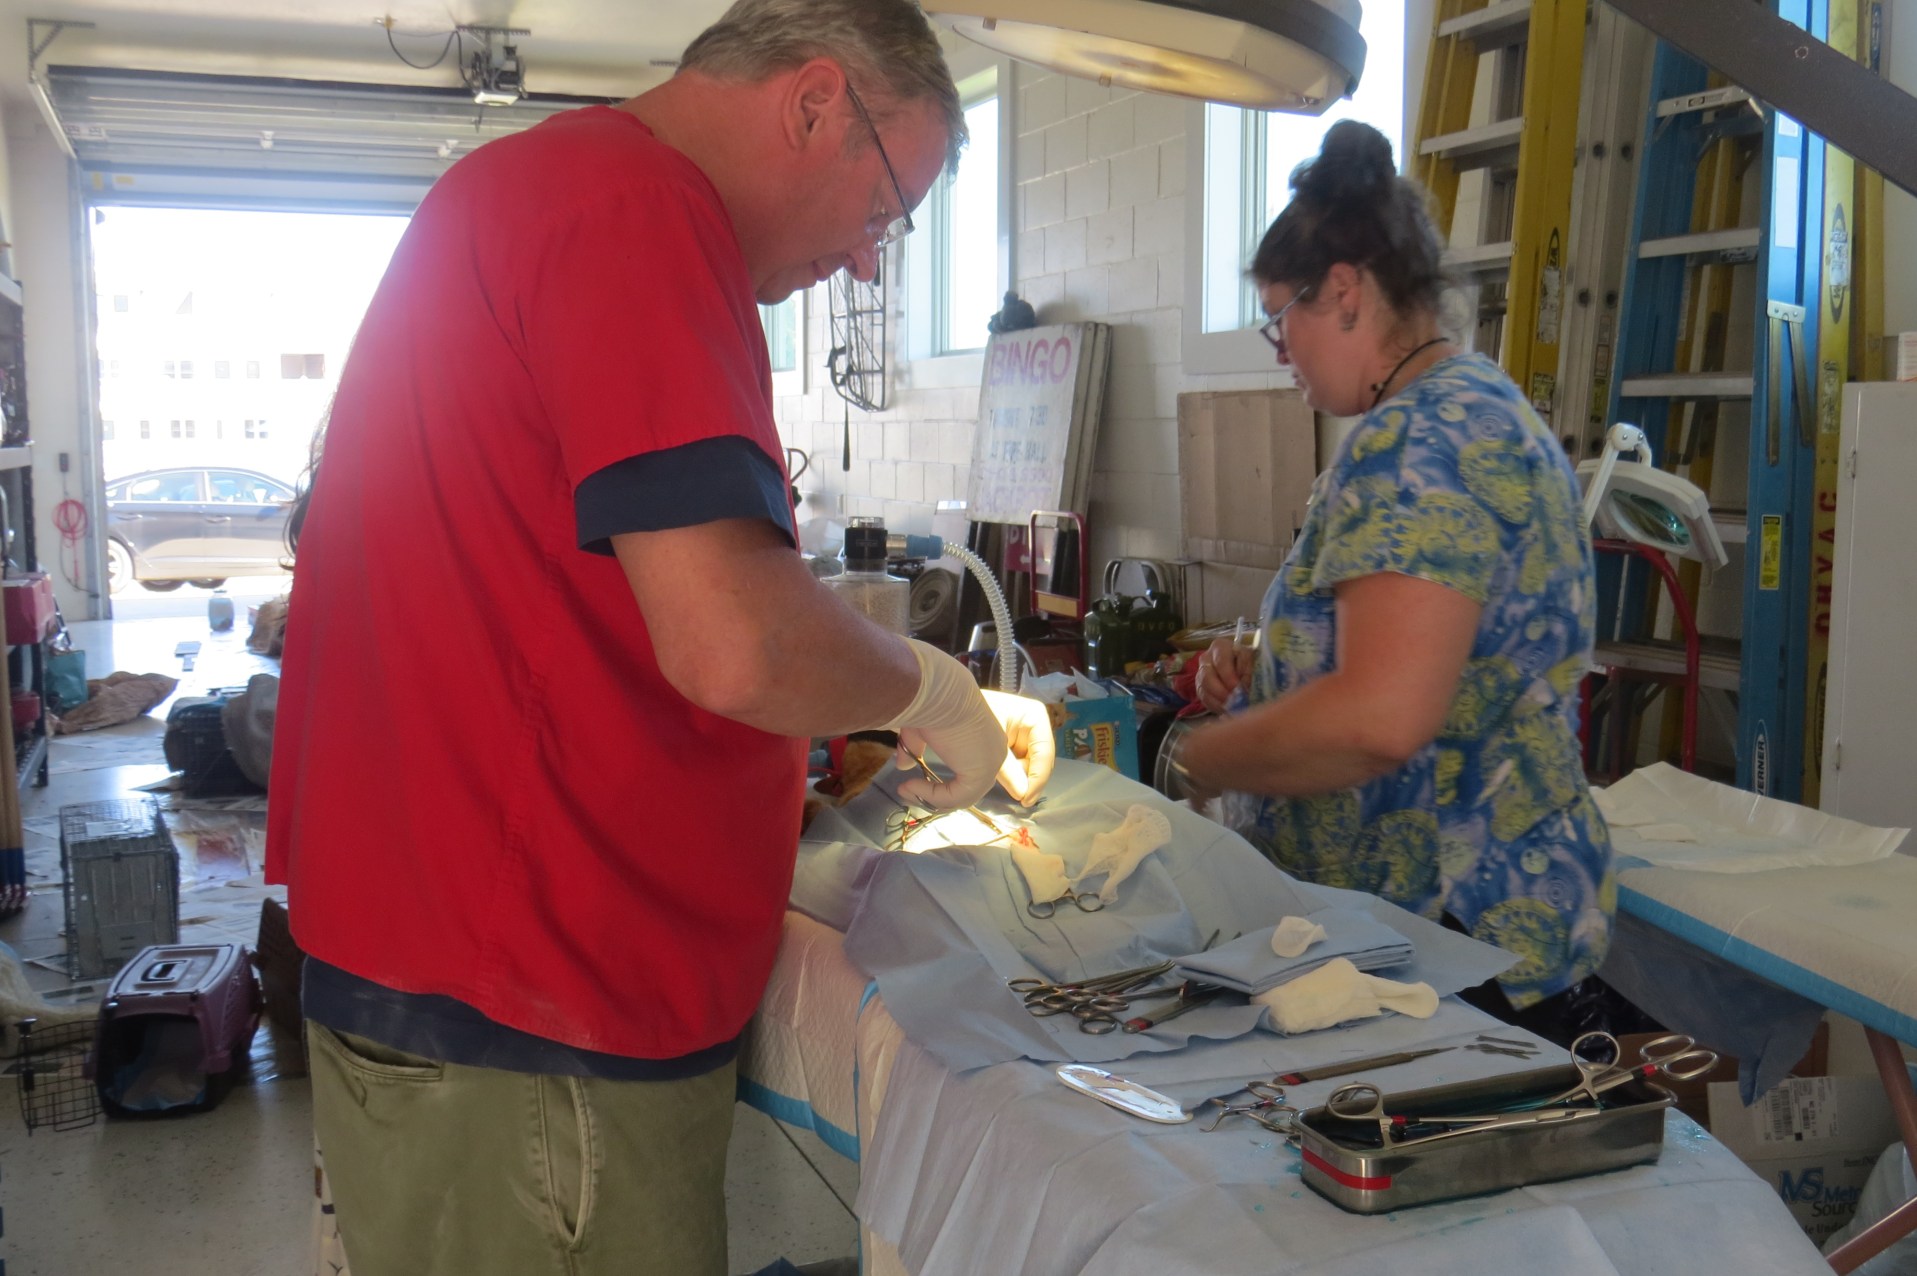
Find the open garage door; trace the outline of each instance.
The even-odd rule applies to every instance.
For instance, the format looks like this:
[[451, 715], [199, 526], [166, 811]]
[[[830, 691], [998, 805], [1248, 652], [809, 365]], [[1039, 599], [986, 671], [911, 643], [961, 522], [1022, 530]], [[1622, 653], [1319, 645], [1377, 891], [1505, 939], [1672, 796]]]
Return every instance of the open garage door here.
[[410, 211], [449, 164], [487, 141], [530, 127], [558, 112], [607, 99], [534, 94], [509, 107], [480, 107], [465, 90], [55, 66], [44, 69], [53, 111], [79, 162], [88, 198], [94, 202], [211, 208], [264, 208], [324, 211]]

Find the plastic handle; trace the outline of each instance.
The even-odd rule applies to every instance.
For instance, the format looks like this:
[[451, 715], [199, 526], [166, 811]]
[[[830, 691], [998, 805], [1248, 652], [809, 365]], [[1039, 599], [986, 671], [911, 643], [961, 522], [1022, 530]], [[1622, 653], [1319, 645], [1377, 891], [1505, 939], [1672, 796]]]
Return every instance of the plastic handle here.
[[180, 970], [185, 963], [175, 960], [165, 960], [154, 963], [142, 976], [142, 982], [155, 983], [175, 982], [179, 977]]

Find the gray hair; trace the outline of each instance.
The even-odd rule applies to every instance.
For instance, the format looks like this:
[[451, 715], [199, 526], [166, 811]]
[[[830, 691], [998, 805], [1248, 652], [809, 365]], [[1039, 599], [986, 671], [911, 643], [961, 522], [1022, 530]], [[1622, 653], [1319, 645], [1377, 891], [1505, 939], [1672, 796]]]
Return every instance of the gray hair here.
[[883, 91], [871, 97], [871, 109], [877, 119], [887, 119], [899, 104], [929, 100], [943, 117], [948, 136], [947, 169], [954, 171], [968, 135], [960, 99], [932, 27], [914, 0], [736, 0], [720, 19], [694, 39], [682, 56], [679, 67], [723, 79], [752, 82], [823, 56], [842, 64], [855, 87], [877, 85]]

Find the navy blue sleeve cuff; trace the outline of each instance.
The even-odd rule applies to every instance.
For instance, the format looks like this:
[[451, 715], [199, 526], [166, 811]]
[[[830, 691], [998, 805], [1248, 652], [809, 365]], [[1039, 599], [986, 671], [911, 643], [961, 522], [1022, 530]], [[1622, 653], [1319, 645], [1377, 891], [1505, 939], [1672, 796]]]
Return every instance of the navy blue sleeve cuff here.
[[743, 436], [727, 434], [627, 458], [590, 474], [575, 491], [576, 537], [581, 550], [610, 555], [610, 537], [631, 532], [668, 530], [726, 519], [764, 519], [773, 523], [795, 547], [797, 542], [783, 473], [767, 454]]

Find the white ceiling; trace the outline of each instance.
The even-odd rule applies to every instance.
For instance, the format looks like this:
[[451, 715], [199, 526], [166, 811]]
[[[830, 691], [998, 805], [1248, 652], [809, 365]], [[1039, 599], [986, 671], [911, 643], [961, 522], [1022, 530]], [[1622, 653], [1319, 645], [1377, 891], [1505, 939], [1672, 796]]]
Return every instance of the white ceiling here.
[[401, 50], [416, 62], [432, 61], [446, 32], [459, 23], [529, 28], [532, 34], [519, 42], [529, 91], [620, 97], [644, 90], [670, 73], [650, 62], [675, 58], [692, 37], [726, 8], [723, 0], [0, 0], [0, 93], [10, 102], [25, 102], [27, 63], [27, 17], [94, 22], [95, 30], [67, 30], [41, 57], [44, 63], [415, 85], [458, 85], [452, 58], [433, 71], [412, 71], [393, 56], [377, 20], [391, 14]]

